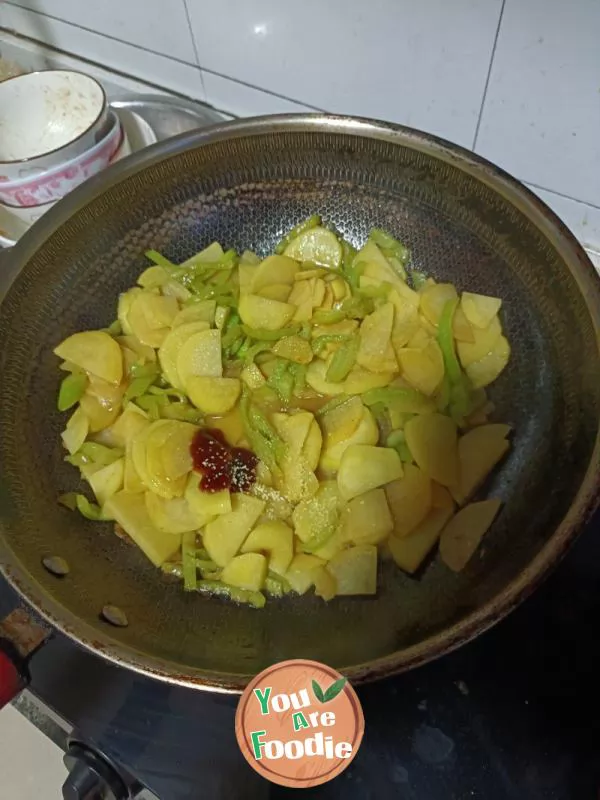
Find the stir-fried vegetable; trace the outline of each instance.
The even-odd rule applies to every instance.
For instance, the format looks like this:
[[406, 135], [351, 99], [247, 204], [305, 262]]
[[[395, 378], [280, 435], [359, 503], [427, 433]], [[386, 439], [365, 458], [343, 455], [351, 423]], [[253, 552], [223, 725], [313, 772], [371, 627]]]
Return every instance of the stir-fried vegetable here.
[[453, 571], [465, 567], [500, 507], [497, 500], [468, 504], [508, 449], [509, 426], [488, 422], [493, 408], [483, 388], [494, 381], [508, 362], [510, 349], [499, 322], [500, 299], [456, 290], [412, 267], [409, 249], [389, 232], [375, 228], [358, 251], [315, 214], [288, 232], [267, 259], [246, 250], [241, 256], [215, 242], [178, 265], [156, 250], [146, 251], [150, 265], [118, 300], [117, 321], [102, 330], [74, 333], [54, 349], [65, 372], [56, 401], [59, 411], [72, 411], [62, 436], [67, 462], [78, 468], [94, 497], [69, 491], [59, 501], [92, 521], [113, 521], [169, 579], [182, 581], [185, 591], [214, 595], [260, 608], [267, 598], [311, 590], [326, 601], [338, 595], [376, 593], [378, 551], [383, 548], [406, 573], [415, 572], [441, 537], [441, 557]]

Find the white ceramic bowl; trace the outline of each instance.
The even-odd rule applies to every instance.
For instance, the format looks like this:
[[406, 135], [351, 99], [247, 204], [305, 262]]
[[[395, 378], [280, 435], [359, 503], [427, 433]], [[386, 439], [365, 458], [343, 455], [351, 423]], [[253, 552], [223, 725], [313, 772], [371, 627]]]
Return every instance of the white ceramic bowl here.
[[108, 165], [120, 147], [123, 134], [120, 121], [115, 112], [110, 112], [111, 127], [103, 139], [87, 151], [63, 163], [51, 170], [32, 170], [27, 176], [15, 181], [0, 181], [0, 202], [13, 207], [30, 207], [37, 206], [58, 200], [88, 178], [98, 173]]
[[104, 137], [109, 123], [109, 108], [104, 89], [95, 79], [82, 73], [65, 70], [49, 70], [20, 75], [0, 83], [0, 181], [12, 181], [25, 177], [29, 170], [51, 169], [86, 152]]

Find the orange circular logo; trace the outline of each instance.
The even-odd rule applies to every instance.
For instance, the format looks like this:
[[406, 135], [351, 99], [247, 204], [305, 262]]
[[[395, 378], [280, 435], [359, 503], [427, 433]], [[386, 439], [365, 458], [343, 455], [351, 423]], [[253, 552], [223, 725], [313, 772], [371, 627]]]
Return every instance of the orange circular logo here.
[[256, 771], [271, 782], [292, 788], [312, 787], [329, 781], [341, 773], [352, 761], [361, 743], [364, 731], [364, 716], [356, 692], [339, 672], [318, 662], [298, 659], [281, 662], [268, 668], [256, 676], [244, 690], [237, 709], [235, 726], [238, 743], [245, 758]]

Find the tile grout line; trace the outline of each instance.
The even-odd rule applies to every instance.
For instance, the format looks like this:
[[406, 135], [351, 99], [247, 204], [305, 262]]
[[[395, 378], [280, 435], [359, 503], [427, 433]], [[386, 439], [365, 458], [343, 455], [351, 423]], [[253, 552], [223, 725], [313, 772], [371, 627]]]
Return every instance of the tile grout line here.
[[493, 43], [489, 65], [483, 92], [481, 105], [472, 146], [472, 150], [475, 150], [479, 133], [485, 105], [494, 61], [505, 7], [506, 0], [502, 0], [502, 4], [499, 15], [498, 24]]
[[581, 204], [600, 211], [600, 205], [598, 205], [589, 201], [579, 199], [551, 188], [545, 187], [528, 180], [526, 177], [517, 179], [524, 184], [535, 189], [550, 193], [567, 200]]
[[193, 32], [189, 10], [187, 3], [187, 0], [182, 0], [188, 26], [196, 61], [196, 65], [198, 68], [200, 76], [200, 80], [205, 102], [207, 99], [207, 95], [204, 80], [203, 71], [200, 65], [199, 53], [195, 37]]
[[[191, 68], [206, 72], [260, 92], [298, 105], [302, 105], [317, 111], [324, 110], [309, 103], [286, 96], [207, 68], [198, 63], [192, 63], [176, 57], [155, 51], [143, 46], [112, 35], [100, 32], [47, 13], [33, 10], [10, 0], [4, 0], [5, 4], [21, 10], [29, 14], [33, 14], [60, 22], [73, 28], [82, 30], [102, 38], [120, 43], [132, 48]], [[0, 25], [0, 30], [5, 30], [10, 33], [16, 33], [34, 41], [38, 41], [52, 48], [77, 57], [86, 58], [69, 51], [63, 50], [43, 40], [22, 34], [14, 29]], [[195, 41], [193, 36], [194, 51], [196, 52]], [[136, 77], [131, 75], [127, 77]]]

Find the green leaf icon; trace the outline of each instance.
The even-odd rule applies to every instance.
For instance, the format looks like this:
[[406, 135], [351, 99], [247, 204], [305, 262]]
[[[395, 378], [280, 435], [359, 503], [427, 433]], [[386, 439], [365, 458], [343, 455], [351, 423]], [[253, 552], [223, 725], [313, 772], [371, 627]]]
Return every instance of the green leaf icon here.
[[323, 702], [328, 702], [336, 697], [343, 689], [347, 681], [346, 677], [342, 677], [330, 685], [324, 694], [324, 698]]
[[317, 681], [314, 678], [312, 681], [312, 688], [316, 698], [322, 703], [324, 703], [325, 699], [323, 691]]

